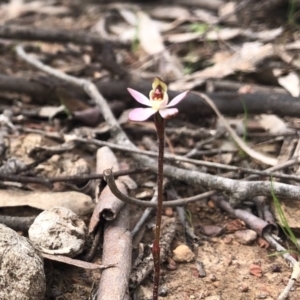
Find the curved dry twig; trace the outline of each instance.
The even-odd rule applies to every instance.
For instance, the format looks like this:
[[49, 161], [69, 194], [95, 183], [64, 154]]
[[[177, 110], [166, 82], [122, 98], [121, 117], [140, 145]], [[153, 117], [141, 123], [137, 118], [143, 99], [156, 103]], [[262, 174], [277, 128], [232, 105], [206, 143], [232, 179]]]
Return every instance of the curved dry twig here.
[[231, 136], [241, 149], [251, 157], [265, 164], [269, 165], [274, 166], [278, 164], [278, 160], [275, 158], [270, 157], [265, 155], [250, 148], [236, 133], [229, 125], [225, 118], [222, 115], [216, 106], [210, 98], [206, 95], [202, 93], [200, 93], [200, 95], [214, 111], [227, 130], [230, 134]]
[[[128, 204], [136, 205], [142, 207], [156, 207], [158, 203], [154, 202], [148, 202], [136, 199], [128, 196], [122, 193], [118, 188], [115, 182], [112, 170], [110, 169], [106, 169], [103, 173], [104, 180], [106, 181], [112, 193], [119, 199], [127, 203]], [[189, 203], [204, 199], [214, 194], [216, 192], [214, 191], [209, 191], [196, 196], [175, 200], [171, 200], [163, 203], [163, 207], [169, 206], [167, 207], [181, 206], [185, 205]]]
[[264, 232], [264, 237], [278, 252], [282, 252], [283, 257], [292, 265], [293, 271], [289, 280], [288, 284], [278, 297], [277, 300], [283, 300], [287, 298], [289, 293], [293, 286], [300, 276], [300, 265], [298, 261], [288, 253], [286, 249], [282, 246], [267, 232]]

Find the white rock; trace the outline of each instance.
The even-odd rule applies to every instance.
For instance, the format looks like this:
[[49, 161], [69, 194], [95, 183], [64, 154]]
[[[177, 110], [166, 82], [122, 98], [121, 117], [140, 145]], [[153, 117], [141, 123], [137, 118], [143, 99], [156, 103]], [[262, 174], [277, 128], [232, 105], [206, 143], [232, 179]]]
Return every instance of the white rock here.
[[65, 255], [66, 256], [73, 257], [79, 254], [83, 251], [87, 229], [85, 223], [77, 215], [67, 208], [61, 207], [56, 207], [48, 211], [45, 211], [38, 215], [34, 222], [29, 229], [29, 238], [38, 249], [42, 252], [49, 254]]
[[248, 229], [244, 229], [246, 230], [239, 230], [234, 233], [234, 235], [237, 240], [240, 244], [248, 245], [252, 243], [256, 240], [257, 236], [257, 233], [255, 231]]

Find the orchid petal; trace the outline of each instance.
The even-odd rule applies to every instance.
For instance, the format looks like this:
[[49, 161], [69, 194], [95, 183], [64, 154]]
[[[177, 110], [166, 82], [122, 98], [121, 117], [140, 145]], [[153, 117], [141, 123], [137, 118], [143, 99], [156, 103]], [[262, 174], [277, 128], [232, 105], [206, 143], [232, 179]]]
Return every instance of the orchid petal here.
[[152, 108], [137, 108], [133, 110], [129, 113], [129, 119], [132, 121], [144, 121], [148, 119], [149, 117], [155, 113], [157, 111]]
[[165, 108], [167, 109], [163, 109], [159, 110], [159, 112], [161, 116], [161, 117], [166, 118], [167, 118], [174, 115], [178, 113], [178, 109], [176, 108]]
[[138, 102], [147, 106], [151, 106], [150, 100], [144, 95], [141, 93], [133, 89], [129, 88], [127, 88], [128, 91], [134, 99]]
[[167, 107], [174, 106], [179, 103], [179, 102], [185, 98], [188, 92], [189, 91], [186, 91], [178, 95], [170, 101], [170, 102], [167, 106]]

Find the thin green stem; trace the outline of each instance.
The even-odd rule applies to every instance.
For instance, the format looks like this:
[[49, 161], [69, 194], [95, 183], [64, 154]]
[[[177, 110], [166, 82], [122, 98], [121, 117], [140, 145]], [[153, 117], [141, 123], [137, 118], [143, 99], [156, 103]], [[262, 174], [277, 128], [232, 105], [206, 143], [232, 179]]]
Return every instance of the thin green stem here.
[[164, 138], [165, 124], [164, 120], [159, 113], [156, 113], [155, 118], [155, 123], [157, 131], [158, 141], [158, 166], [157, 187], [157, 191], [158, 195], [157, 204], [156, 221], [155, 236], [152, 250], [154, 265], [154, 279], [153, 296], [153, 300], [157, 300], [158, 298], [159, 283], [160, 273], [160, 245], [159, 245], [161, 229], [162, 210], [163, 196], [163, 170], [164, 148]]

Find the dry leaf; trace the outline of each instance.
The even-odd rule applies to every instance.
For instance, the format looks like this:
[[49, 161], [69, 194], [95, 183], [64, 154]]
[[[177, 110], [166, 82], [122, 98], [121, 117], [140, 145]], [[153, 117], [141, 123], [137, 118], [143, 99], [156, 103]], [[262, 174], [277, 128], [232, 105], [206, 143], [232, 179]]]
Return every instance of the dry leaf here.
[[226, 224], [225, 229], [226, 227], [226, 232], [234, 232], [238, 230], [244, 229], [246, 228], [245, 224], [242, 220], [238, 219], [236, 219]]
[[[42, 257], [43, 257], [50, 260], [59, 262], [82, 268], [85, 269], [94, 270], [101, 269], [105, 268], [105, 266], [94, 263], [92, 263], [64, 256], [60, 255], [54, 255], [43, 253], [41, 253]], [[109, 266], [108, 266], [106, 267], [111, 267]]]
[[231, 1], [221, 5], [218, 10], [218, 14], [221, 18], [226, 16], [226, 23], [235, 24], [237, 23], [236, 11], [237, 3]]
[[57, 192], [57, 193], [45, 191], [39, 192], [35, 192], [20, 190], [0, 190], [0, 207], [30, 206], [43, 210], [49, 210], [55, 207], [60, 206], [68, 208], [78, 215], [85, 215], [91, 213], [95, 205], [95, 204], [90, 197], [82, 193], [70, 191], [71, 192]]
[[224, 40], [228, 40], [232, 39], [236, 37], [242, 33], [241, 29], [237, 28], [229, 28], [217, 29], [217, 28], [214, 30], [212, 30], [207, 33], [205, 37], [206, 37], [206, 39], [211, 41]]
[[268, 249], [270, 245], [264, 238], [260, 237], [259, 236], [257, 240], [257, 244], [258, 244], [260, 248]]
[[168, 6], [155, 6], [151, 9], [150, 13], [153, 17], [161, 19], [169, 19], [173, 20], [180, 19], [190, 20], [191, 16], [190, 12], [187, 9], [180, 6], [176, 6], [172, 5], [172, 7]]
[[198, 22], [202, 22], [207, 24], [214, 25], [212, 24], [217, 24], [219, 22], [219, 18], [217, 17], [213, 14], [207, 10], [201, 9], [195, 9], [193, 12], [193, 13], [196, 18]]
[[249, 271], [251, 275], [253, 275], [257, 277], [262, 277], [262, 271], [261, 266], [260, 266], [256, 264], [252, 264], [250, 267], [250, 271]]
[[274, 49], [271, 43], [263, 45], [258, 42], [252, 42], [250, 43], [244, 43], [241, 49], [232, 55], [227, 59], [223, 61], [205, 69], [186, 76], [184, 79], [176, 82], [177, 88], [184, 89], [192, 89], [196, 86], [197, 80], [202, 79], [218, 78], [222, 78], [231, 74], [236, 71], [251, 72], [256, 69], [256, 65], [266, 58], [274, 55]]
[[158, 27], [155, 21], [154, 21], [145, 13], [141, 11], [140, 10], [137, 14], [139, 22], [138, 23], [138, 37], [140, 44], [143, 49], [147, 54], [152, 55], [160, 53], [164, 51], [165, 47], [163, 43], [163, 39], [161, 35]]
[[187, 32], [189, 33], [184, 33], [172, 34], [168, 35], [166, 39], [167, 39], [168, 42], [173, 43], [184, 43], [190, 41], [195, 40], [202, 36], [203, 35], [202, 33], [194, 32]]
[[222, 233], [223, 233], [223, 228], [219, 226], [215, 225], [205, 225], [201, 227], [200, 232], [205, 235], [208, 236], [216, 236]]
[[283, 87], [294, 97], [299, 97], [300, 93], [300, 84], [299, 77], [295, 72], [291, 72], [287, 75], [278, 77], [278, 83]]
[[57, 55], [59, 53], [64, 53], [66, 51], [66, 47], [61, 44], [51, 43], [39, 42], [39, 44], [38, 44], [41, 51], [42, 52], [46, 54], [55, 55]]
[[271, 115], [263, 114], [258, 117], [260, 126], [266, 130], [266, 131], [271, 133], [274, 134], [282, 134], [286, 133], [289, 129], [288, 130], [287, 126], [283, 120], [277, 116], [275, 115]]
[[119, 7], [118, 11], [119, 13], [128, 24], [135, 27], [136, 26], [138, 25], [138, 19], [136, 15], [133, 11], [123, 8]]

